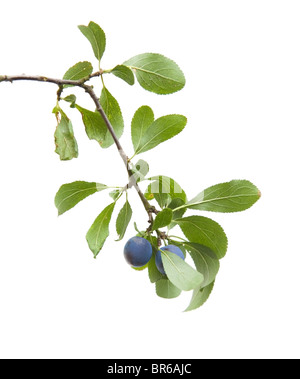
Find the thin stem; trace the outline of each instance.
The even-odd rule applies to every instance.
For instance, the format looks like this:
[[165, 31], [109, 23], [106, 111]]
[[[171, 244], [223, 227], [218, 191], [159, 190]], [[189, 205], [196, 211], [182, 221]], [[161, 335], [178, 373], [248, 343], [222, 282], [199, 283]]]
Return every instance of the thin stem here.
[[169, 235], [168, 234], [168, 238], [176, 238], [184, 242], [189, 242], [187, 240], [177, 236]]
[[106, 88], [104, 82], [103, 75], [101, 75], [101, 80], [104, 90]]
[[132, 157], [128, 159], [129, 163], [136, 155], [136, 153], [134, 153]]
[[10, 82], [26, 80], [27, 81], [34, 81], [51, 83], [55, 84], [59, 86], [58, 94], [57, 95], [59, 99], [62, 90], [64, 85], [70, 85], [79, 87], [85, 90], [89, 95], [94, 102], [97, 110], [100, 114], [104, 121], [112, 137], [126, 168], [128, 175], [134, 186], [140, 198], [147, 213], [157, 213], [156, 209], [152, 207], [145, 197], [140, 188], [136, 180], [133, 171], [129, 168], [129, 160], [122, 147], [107, 116], [104, 111], [96, 94], [93, 89], [93, 87], [85, 84], [90, 78], [98, 76], [102, 76], [103, 70], [100, 69], [98, 72], [94, 73], [87, 77], [76, 81], [72, 80], [60, 79], [56, 79], [43, 76], [39, 76], [19, 75], [12, 76], [0, 75], [0, 82]]

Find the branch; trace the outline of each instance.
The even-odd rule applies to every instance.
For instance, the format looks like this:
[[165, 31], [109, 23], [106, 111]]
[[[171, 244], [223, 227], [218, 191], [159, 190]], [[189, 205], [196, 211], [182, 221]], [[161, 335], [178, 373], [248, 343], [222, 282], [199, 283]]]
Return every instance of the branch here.
[[61, 79], [56, 79], [43, 76], [35, 76], [21, 75], [18, 75], [14, 76], [0, 76], [0, 82], [9, 82], [13, 83], [15, 81], [19, 81], [23, 80], [32, 81], [46, 82], [55, 84], [59, 86], [66, 85], [81, 86], [89, 79], [85, 78], [77, 81]]
[[93, 87], [86, 84], [85, 83], [91, 78], [102, 75], [103, 71], [101, 70], [96, 72], [85, 78], [76, 81], [72, 80], [59, 79], [42, 76], [38, 76], [18, 75], [12, 76], [0, 75], [0, 82], [11, 82], [24, 80], [29, 81], [34, 81], [50, 83], [56, 84], [59, 88], [58, 93], [58, 98], [62, 91], [63, 85], [70, 85], [79, 87], [85, 90], [89, 95], [94, 102], [97, 110], [100, 114], [104, 121], [112, 137], [120, 155], [125, 165], [129, 178], [133, 180], [133, 184], [140, 198], [147, 213], [156, 213], [157, 211], [151, 205], [147, 200], [141, 190], [136, 180], [132, 171], [129, 166], [129, 160], [122, 147], [107, 116], [104, 111], [96, 94], [93, 89]]

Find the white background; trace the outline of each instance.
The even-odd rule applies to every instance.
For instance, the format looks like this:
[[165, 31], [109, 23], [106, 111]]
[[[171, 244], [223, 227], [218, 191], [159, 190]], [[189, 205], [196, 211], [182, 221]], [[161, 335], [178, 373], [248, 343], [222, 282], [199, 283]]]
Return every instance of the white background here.
[[[79, 145], [79, 158], [70, 162], [60, 162], [54, 151], [55, 116], [50, 113], [56, 102], [55, 85], [29, 82], [0, 83], [0, 160], [1, 164], [0, 213], [0, 358], [299, 358], [299, 289], [300, 250], [299, 245], [299, 180], [300, 23], [300, 1], [179, 1], [175, 0], [129, 1], [1, 1], [0, 46], [0, 74], [39, 74], [60, 78], [70, 66], [81, 60], [90, 60], [97, 67], [90, 45], [77, 28], [79, 24], [87, 25], [91, 19], [101, 25], [107, 35], [107, 48], [101, 67], [110, 68], [139, 53], [158, 52], [174, 59], [185, 72], [187, 83], [183, 91], [169, 96], [159, 96], [145, 91], [137, 85], [133, 87], [114, 77], [106, 77], [106, 86], [119, 101], [126, 124], [125, 133], [121, 140], [128, 155], [132, 153], [130, 141], [130, 121], [135, 110], [142, 105], [150, 105], [157, 116], [180, 112], [188, 117], [188, 124], [183, 134], [140, 156], [150, 163], [150, 175], [162, 174], [173, 177], [181, 184], [190, 198], [208, 186], [233, 179], [249, 179], [260, 188], [263, 197], [249, 211], [235, 214], [204, 214], [220, 222], [229, 237], [229, 247], [209, 301], [197, 311], [182, 313], [191, 298], [189, 292], [172, 301], [158, 298], [145, 272], [134, 272], [123, 259], [123, 244], [135, 233], [131, 226], [123, 242], [115, 242], [114, 219], [111, 224], [111, 236], [95, 261], [85, 242], [85, 232], [110, 199], [104, 192], [87, 199], [71, 211], [58, 218], [53, 199], [60, 184], [77, 180], [97, 181], [111, 185], [125, 185], [126, 172], [114, 146], [104, 151], [86, 137], [78, 114], [65, 105], [65, 110], [72, 120]], [[142, 228], [147, 225], [147, 217], [136, 194], [131, 190], [130, 199], [134, 209], [133, 219]], [[80, 104], [93, 109], [93, 104], [83, 93], [76, 91]]]

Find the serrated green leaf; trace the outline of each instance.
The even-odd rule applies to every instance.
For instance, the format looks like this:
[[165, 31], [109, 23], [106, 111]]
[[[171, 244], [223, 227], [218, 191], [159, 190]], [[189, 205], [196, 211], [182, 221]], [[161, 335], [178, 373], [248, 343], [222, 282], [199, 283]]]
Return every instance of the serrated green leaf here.
[[95, 57], [100, 61], [102, 57], [105, 50], [106, 44], [106, 37], [104, 32], [100, 27], [100, 26], [93, 22], [90, 22], [88, 26], [80, 25], [78, 27], [79, 29], [83, 34], [89, 41], [91, 44]]
[[166, 273], [168, 279], [178, 288], [182, 290], [187, 291], [194, 289], [200, 286], [204, 279], [203, 275], [199, 272], [194, 269], [189, 265], [182, 259], [175, 254], [170, 252], [166, 250], [161, 250], [162, 261], [164, 269]]
[[124, 65], [129, 67], [133, 70], [140, 85], [147, 90], [159, 94], [170, 94], [181, 90], [185, 84], [185, 78], [183, 73], [177, 64], [172, 60], [160, 54], [150, 53], [144, 53], [136, 56], [124, 62]]
[[[107, 148], [114, 143], [113, 139], [103, 119], [98, 111], [93, 112], [80, 106], [76, 104], [76, 107], [81, 113], [86, 132], [89, 138], [95, 140], [99, 143], [102, 148]], [[110, 93], [106, 88], [103, 88], [100, 99], [100, 103], [110, 122], [116, 134], [117, 138], [120, 138], [123, 132], [124, 127], [124, 123], [121, 111], [117, 101]]]
[[60, 112], [61, 118], [56, 128], [54, 136], [56, 148], [55, 152], [59, 155], [61, 160], [70, 160], [78, 157], [78, 147], [77, 142], [74, 135], [73, 128], [72, 124], [70, 120], [63, 111], [59, 107], [59, 111], [58, 109], [55, 110], [57, 115]]
[[[93, 72], [93, 68], [91, 63], [87, 61], [83, 61], [85, 62], [79, 62], [73, 66], [64, 74], [63, 79], [68, 80], [72, 80], [76, 81], [84, 78], [88, 78], [92, 73]], [[71, 87], [71, 85], [64, 85], [65, 89], [67, 87]]]
[[78, 181], [62, 185], [58, 191], [55, 197], [55, 204], [58, 210], [58, 214], [60, 215], [71, 209], [81, 201], [87, 197], [95, 193], [107, 188], [107, 186], [103, 184], [92, 182]]
[[203, 191], [194, 198], [179, 208], [186, 208], [193, 209], [216, 212], [237, 212], [245, 210], [249, 208], [260, 198], [261, 194], [257, 187], [247, 180], [232, 180], [232, 181], [215, 185], [208, 188]]
[[166, 226], [170, 224], [172, 220], [173, 213], [171, 209], [169, 208], [165, 208], [157, 214], [153, 223], [152, 228], [154, 230], [156, 230]]
[[[118, 139], [122, 136], [124, 127], [124, 123], [122, 114], [119, 105], [117, 101], [105, 87], [101, 91], [100, 103], [112, 126]], [[102, 125], [105, 125], [106, 130], [106, 134], [104, 139], [100, 146], [103, 148], [107, 148], [114, 144], [114, 140], [109, 132], [103, 119], [101, 118]]]
[[149, 127], [154, 121], [154, 114], [152, 110], [149, 106], [141, 106], [135, 113], [132, 120], [131, 125], [131, 136], [134, 149], [136, 151], [139, 149], [142, 138], [146, 131]]
[[154, 181], [154, 183], [151, 183], [151, 190], [155, 192], [158, 192], [167, 193], [172, 199], [177, 198], [181, 198], [184, 202], [186, 199], [186, 195], [182, 188], [181, 187], [175, 180], [171, 178], [166, 176], [159, 175], [157, 176], [153, 176], [147, 179], [150, 181]]
[[116, 230], [118, 234], [119, 237], [117, 241], [120, 241], [124, 236], [127, 228], [132, 216], [132, 209], [127, 199], [123, 207], [120, 211], [117, 218], [116, 223]]
[[181, 294], [181, 290], [172, 284], [170, 280], [166, 278], [164, 278], [159, 280], [155, 283], [156, 289], [156, 294], [160, 297], [168, 299], [176, 298], [177, 297]]
[[184, 244], [185, 247], [190, 254], [195, 264], [197, 270], [202, 273], [204, 277], [204, 280], [200, 287], [205, 287], [214, 281], [219, 270], [220, 264], [218, 259], [215, 253], [209, 248], [203, 245], [189, 242]]
[[207, 286], [203, 288], [200, 287], [194, 290], [193, 293], [192, 298], [189, 305], [185, 310], [185, 312], [197, 309], [205, 303], [209, 297], [212, 291], [214, 286], [214, 281]]
[[161, 209], [165, 208], [166, 207], [170, 201], [170, 196], [169, 198], [168, 194], [160, 193], [153, 193], [148, 191], [149, 187], [148, 187], [144, 195], [147, 200], [150, 200], [155, 199], [159, 205]]
[[77, 110], [81, 113], [83, 122], [84, 124], [86, 133], [89, 139], [94, 140], [95, 140], [101, 145], [102, 145], [105, 139], [106, 135], [108, 131], [106, 126], [101, 116], [98, 111], [93, 112], [80, 106], [76, 104], [75, 106]]
[[145, 195], [148, 200], [155, 198], [161, 208], [168, 207], [172, 200], [177, 198], [181, 199], [185, 203], [187, 199], [185, 193], [178, 183], [173, 179], [169, 177], [165, 176], [154, 176], [146, 179], [152, 181], [153, 181], [146, 189]]
[[99, 215], [95, 220], [91, 227], [87, 233], [86, 238], [90, 249], [93, 253], [95, 258], [99, 253], [103, 246], [106, 240], [109, 235], [109, 225], [113, 211], [115, 206], [115, 202], [108, 205]]
[[117, 77], [123, 80], [129, 84], [129, 85], [133, 85], [135, 81], [134, 79], [134, 75], [131, 69], [124, 65], [117, 65], [117, 66], [113, 68], [110, 72], [111, 73]]
[[172, 138], [181, 132], [184, 128], [187, 122], [186, 117], [181, 115], [174, 114], [172, 115], [162, 116], [154, 121], [146, 130], [142, 135], [138, 146], [135, 150], [135, 154], [139, 154], [147, 151], [152, 149], [158, 145]]
[[226, 254], [228, 242], [227, 237], [223, 229], [218, 223], [211, 219], [205, 217], [199, 216], [191, 216], [179, 219], [174, 220], [180, 227], [187, 239], [191, 242], [198, 243], [205, 246], [211, 248], [216, 255], [218, 259], [223, 258]]

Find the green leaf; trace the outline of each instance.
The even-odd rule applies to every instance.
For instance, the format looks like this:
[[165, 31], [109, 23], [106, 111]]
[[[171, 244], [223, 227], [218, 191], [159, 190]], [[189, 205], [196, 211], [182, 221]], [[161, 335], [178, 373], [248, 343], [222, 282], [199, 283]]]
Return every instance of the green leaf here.
[[75, 140], [72, 124], [71, 122], [64, 112], [60, 109], [55, 109], [56, 117], [60, 113], [61, 117], [59, 122], [56, 128], [55, 134], [54, 135], [56, 148], [55, 152], [59, 155], [61, 160], [70, 160], [78, 157], [78, 147], [76, 139]]
[[[80, 62], [71, 67], [68, 71], [64, 74], [63, 79], [68, 80], [72, 80], [76, 81], [84, 78], [88, 78], [92, 73], [93, 72], [93, 68], [91, 63], [87, 61], [83, 61], [85, 62]], [[71, 85], [64, 85], [65, 89], [67, 87], [71, 87]]]
[[[101, 91], [100, 103], [112, 126], [117, 137], [119, 139], [122, 135], [124, 127], [124, 123], [122, 114], [119, 105], [117, 101], [105, 87]], [[106, 126], [105, 121], [101, 118], [102, 125], [105, 126], [106, 130], [105, 138], [101, 144], [101, 148], [107, 148], [112, 145], [113, 145], [114, 141]]]
[[187, 242], [189, 243], [184, 243], [185, 248], [188, 250], [195, 264], [197, 270], [202, 273], [204, 277], [204, 280], [200, 287], [205, 287], [214, 281], [217, 274], [219, 270], [220, 264], [218, 259], [215, 253], [209, 248], [205, 246], [195, 243]]
[[135, 56], [123, 63], [133, 70], [140, 85], [147, 90], [159, 94], [170, 94], [181, 90], [185, 84], [185, 78], [183, 73], [176, 63], [172, 60], [162, 55], [153, 53], [146, 53]]
[[148, 268], [148, 262], [147, 264], [141, 267], [134, 267], [132, 266], [130, 267], [136, 271], [142, 271]]
[[153, 200], [154, 198], [154, 194], [150, 192], [147, 192], [147, 190], [144, 194], [145, 198], [148, 200]]
[[170, 208], [166, 208], [164, 209], [158, 213], [153, 223], [152, 228], [154, 230], [156, 230], [166, 226], [170, 224], [172, 220], [173, 213], [171, 209]]
[[55, 204], [58, 210], [58, 214], [60, 215], [64, 213], [72, 208], [81, 201], [87, 197], [99, 191], [101, 191], [107, 188], [106, 185], [93, 182], [77, 181], [62, 185], [58, 191], [55, 197]]
[[168, 203], [169, 203], [170, 199], [168, 195], [163, 193], [155, 193], [154, 196], [155, 199], [159, 205], [162, 209], [166, 207], [167, 207]]
[[134, 75], [131, 69], [124, 65], [118, 65], [109, 72], [115, 75], [117, 77], [123, 80], [129, 84], [129, 85], [133, 85], [135, 81], [134, 76]]
[[99, 192], [103, 190], [108, 188], [105, 184], [97, 183], [96, 182], [97, 191]]
[[76, 104], [76, 96], [74, 94], [70, 94], [72, 95], [69, 95], [64, 98], [61, 98], [65, 101], [71, 103], [70, 106], [71, 108], [75, 108]]
[[164, 269], [169, 280], [177, 287], [182, 290], [188, 291], [197, 287], [200, 286], [204, 279], [203, 275], [199, 272], [194, 269], [189, 265], [182, 259], [175, 254], [170, 252], [166, 250], [161, 250], [162, 261]]
[[156, 286], [156, 294], [160, 297], [164, 298], [169, 299], [175, 298], [179, 296], [181, 292], [181, 290], [172, 284], [169, 279], [166, 278], [158, 280], [155, 284]]
[[141, 106], [135, 113], [132, 120], [131, 125], [131, 136], [134, 149], [136, 151], [139, 149], [142, 138], [146, 131], [154, 121], [154, 114], [151, 108], [147, 106]]
[[87, 233], [86, 238], [90, 249], [94, 255], [94, 259], [98, 255], [104, 244], [106, 240], [109, 235], [109, 225], [113, 211], [115, 206], [115, 202], [107, 206], [99, 215], [95, 220], [91, 227]]
[[98, 111], [93, 112], [80, 106], [76, 104], [75, 106], [77, 110], [81, 113], [83, 122], [84, 124], [86, 133], [89, 139], [94, 140], [96, 140], [100, 145], [100, 147], [103, 143], [105, 139], [106, 135], [108, 131], [106, 126], [101, 116]]
[[207, 286], [203, 288], [198, 287], [200, 288], [194, 290], [193, 293], [192, 298], [189, 305], [185, 310], [185, 312], [197, 309], [205, 303], [209, 297], [212, 291], [214, 286], [214, 281]]
[[155, 257], [158, 247], [158, 242], [156, 237], [150, 236], [146, 236], [145, 238], [151, 243], [152, 247], [152, 256], [149, 262], [148, 263], [148, 275], [151, 283], [154, 283], [163, 278], [165, 278], [165, 275], [161, 274], [157, 268], [156, 264], [155, 263]]
[[208, 188], [203, 191], [185, 205], [179, 208], [185, 208], [217, 212], [237, 212], [245, 210], [249, 208], [260, 198], [261, 194], [257, 187], [247, 180], [232, 180], [232, 181], [215, 185]]
[[155, 198], [161, 208], [168, 207], [172, 200], [177, 198], [181, 199], [185, 203], [187, 199], [186, 194], [177, 182], [173, 179], [169, 177], [165, 176], [154, 176], [147, 179], [153, 181], [147, 188], [145, 195], [148, 200]]
[[153, 252], [153, 254], [149, 262], [148, 263], [148, 275], [151, 283], [154, 283], [163, 278], [165, 278], [165, 276], [159, 272], [155, 263], [155, 252]]
[[[93, 112], [78, 105], [75, 106], [81, 113], [86, 132], [89, 138], [95, 140], [99, 143], [102, 148], [107, 148], [114, 143], [113, 139], [103, 119], [98, 111]], [[123, 132], [124, 127], [124, 123], [121, 111], [117, 101], [109, 92], [106, 88], [103, 88], [100, 99], [100, 103], [110, 122], [111, 123], [117, 137], [120, 138]]]
[[100, 61], [102, 57], [105, 50], [106, 44], [106, 37], [104, 32], [100, 27], [100, 26], [93, 22], [90, 22], [88, 26], [80, 25], [78, 27], [79, 29], [83, 34], [89, 41], [91, 44], [95, 57]]
[[172, 138], [181, 132], [184, 128], [187, 122], [186, 117], [181, 115], [174, 114], [172, 115], [162, 116], [154, 121], [146, 130], [142, 135], [138, 146], [135, 150], [135, 154], [139, 154], [147, 151], [152, 149], [161, 143]]
[[160, 190], [164, 193], [167, 193], [170, 197], [172, 199], [179, 198], [183, 200], [184, 201], [186, 201], [186, 195], [184, 191], [178, 183], [173, 179], [169, 177], [165, 176], [153, 176], [149, 178], [148, 179], [148, 180], [157, 182], [151, 184], [151, 189], [154, 190]]
[[181, 219], [177, 219], [174, 221], [178, 224], [188, 240], [211, 248], [216, 255], [218, 259], [223, 258], [226, 254], [228, 242], [227, 237], [224, 231], [220, 225], [216, 222], [211, 219], [205, 217], [199, 216], [189, 216]]
[[120, 241], [124, 236], [127, 228], [132, 216], [132, 209], [127, 199], [123, 207], [120, 211], [117, 218], [116, 223], [116, 229], [119, 237], [117, 241]]
[[[168, 203], [168, 208], [172, 209], [173, 211], [173, 219], [177, 219], [182, 217], [186, 210], [186, 209], [180, 207], [185, 203], [184, 200], [181, 198], [173, 198], [169, 204]], [[171, 222], [171, 223], [168, 227], [169, 230], [173, 228], [176, 224], [175, 222]], [[177, 209], [178, 208], [180, 209]]]
[[133, 178], [129, 178], [137, 182], [141, 182], [140, 181], [145, 179], [145, 177], [149, 171], [149, 166], [147, 162], [141, 159], [132, 167], [131, 171], [133, 172]]
[[114, 190], [110, 192], [109, 191], [109, 195], [115, 202], [118, 199], [122, 192], [122, 190], [118, 189], [116, 189]]

